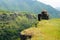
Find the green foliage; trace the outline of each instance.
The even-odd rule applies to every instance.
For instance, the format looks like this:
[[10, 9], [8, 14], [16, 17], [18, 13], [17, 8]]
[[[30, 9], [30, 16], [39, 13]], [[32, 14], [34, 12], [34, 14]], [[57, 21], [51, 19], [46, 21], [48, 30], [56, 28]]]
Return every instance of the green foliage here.
[[[35, 14], [28, 14], [27, 12], [25, 13], [26, 12], [18, 13], [7, 12], [9, 13], [5, 12], [2, 12], [1, 10], [0, 15], [0, 40], [20, 40], [19, 33], [23, 30], [31, 27], [32, 25], [32, 23], [33, 25], [36, 20], [37, 19], [33, 17], [36, 17]], [[27, 17], [27, 15], [28, 15], [28, 16]]]
[[[60, 36], [59, 36], [60, 32], [59, 31], [60, 31], [59, 27], [60, 28], [60, 19], [55, 19], [53, 20], [52, 18], [51, 20], [47, 21], [45, 20], [40, 21], [39, 23], [37, 24], [38, 21], [37, 21], [37, 15], [33, 13], [30, 13], [30, 12], [19, 12], [19, 13], [14, 13], [14, 12], [4, 12], [2, 11], [0, 12], [0, 40], [20, 40], [19, 33], [24, 30], [29, 28], [31, 28], [31, 31], [33, 31], [34, 33], [36, 33], [33, 37], [32, 40], [35, 40], [35, 39], [38, 40], [38, 39], [41, 39], [45, 37], [44, 35], [46, 35], [48, 38], [54, 38], [55, 39], [55, 36], [58, 36], [57, 39], [59, 39]], [[44, 35], [40, 35], [40, 31], [42, 32], [41, 34], [44, 33]], [[50, 37], [50, 34], [52, 36], [53, 33], [53, 37]], [[37, 26], [37, 28], [35, 28]], [[55, 32], [54, 30], [56, 30]], [[38, 35], [37, 33], [39, 33]], [[42, 38], [41, 36], [43, 36]], [[51, 33], [51, 32], [53, 32]], [[45, 34], [45, 33], [47, 33]], [[30, 14], [29, 13], [30, 13]], [[48, 30], [48, 31], [47, 31]], [[30, 32], [30, 31], [29, 31]], [[56, 33], [55, 33], [56, 32]], [[58, 32], [58, 33], [57, 32]], [[55, 34], [54, 34], [55, 33]], [[46, 34], [47, 34], [47, 35]], [[48, 36], [49, 36], [49, 37]], [[37, 38], [37, 39], [36, 39]]]

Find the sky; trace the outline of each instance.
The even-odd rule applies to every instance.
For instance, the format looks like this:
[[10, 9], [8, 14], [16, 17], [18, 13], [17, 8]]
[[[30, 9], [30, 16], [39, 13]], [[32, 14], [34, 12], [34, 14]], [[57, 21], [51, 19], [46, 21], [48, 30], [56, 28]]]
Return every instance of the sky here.
[[37, 0], [44, 3], [48, 5], [50, 5], [55, 8], [59, 7], [60, 9], [60, 0]]

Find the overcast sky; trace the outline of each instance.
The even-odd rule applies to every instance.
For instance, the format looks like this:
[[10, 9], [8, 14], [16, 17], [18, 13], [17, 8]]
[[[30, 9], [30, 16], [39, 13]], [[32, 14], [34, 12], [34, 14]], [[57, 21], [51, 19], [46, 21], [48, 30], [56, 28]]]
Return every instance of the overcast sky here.
[[48, 4], [54, 7], [54, 8], [59, 7], [60, 7], [60, 0], [37, 0], [46, 4]]

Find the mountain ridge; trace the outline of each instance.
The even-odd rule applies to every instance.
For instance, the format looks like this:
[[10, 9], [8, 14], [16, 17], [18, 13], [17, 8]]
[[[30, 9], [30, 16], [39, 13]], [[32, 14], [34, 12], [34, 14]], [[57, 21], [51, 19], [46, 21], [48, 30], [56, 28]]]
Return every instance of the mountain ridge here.
[[59, 11], [60, 11], [60, 7], [55, 8]]
[[5, 0], [0, 0], [0, 10], [5, 10], [12, 11], [16, 12], [14, 11], [21, 11], [19, 12], [24, 11], [33, 12], [39, 14], [37, 13], [42, 13], [40, 12], [44, 9], [48, 11], [51, 16], [51, 17], [56, 18], [54, 17], [59, 18], [60, 18], [60, 15], [58, 15], [60, 12], [55, 9], [49, 5], [47, 5], [41, 2], [39, 2], [36, 0], [35, 1], [31, 0], [7, 0], [9, 1]]

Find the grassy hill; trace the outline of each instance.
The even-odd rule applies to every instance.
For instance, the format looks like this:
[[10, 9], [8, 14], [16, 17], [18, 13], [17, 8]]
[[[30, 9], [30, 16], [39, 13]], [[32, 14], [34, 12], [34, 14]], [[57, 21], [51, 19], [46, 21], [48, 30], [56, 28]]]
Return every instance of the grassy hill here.
[[[32, 27], [21, 32], [23, 34], [24, 33], [25, 34], [29, 34], [30, 33], [33, 35], [31, 39], [32, 40], [60, 40], [60, 19], [53, 19], [49, 20], [43, 20], [38, 22], [37, 27], [36, 29], [36, 27]], [[33, 33], [34, 34], [32, 34], [32, 33]]]
[[[5, 12], [5, 11], [2, 11], [0, 12], [0, 40], [20, 40], [20, 37], [19, 34], [20, 32], [24, 34], [26, 34], [27, 33], [29, 35], [29, 34], [32, 34], [33, 35], [32, 37], [31, 40], [60, 40], [60, 19], [50, 19], [50, 20], [42, 20], [42, 21], [37, 21], [37, 15], [29, 12], [20, 12], [20, 13], [14, 13], [14, 12]], [[36, 23], [38, 24], [36, 25]], [[29, 14], [30, 13], [30, 14]], [[37, 26], [37, 27], [36, 27]], [[26, 30], [26, 31], [25, 31]], [[22, 31], [22, 32], [21, 31]]]

